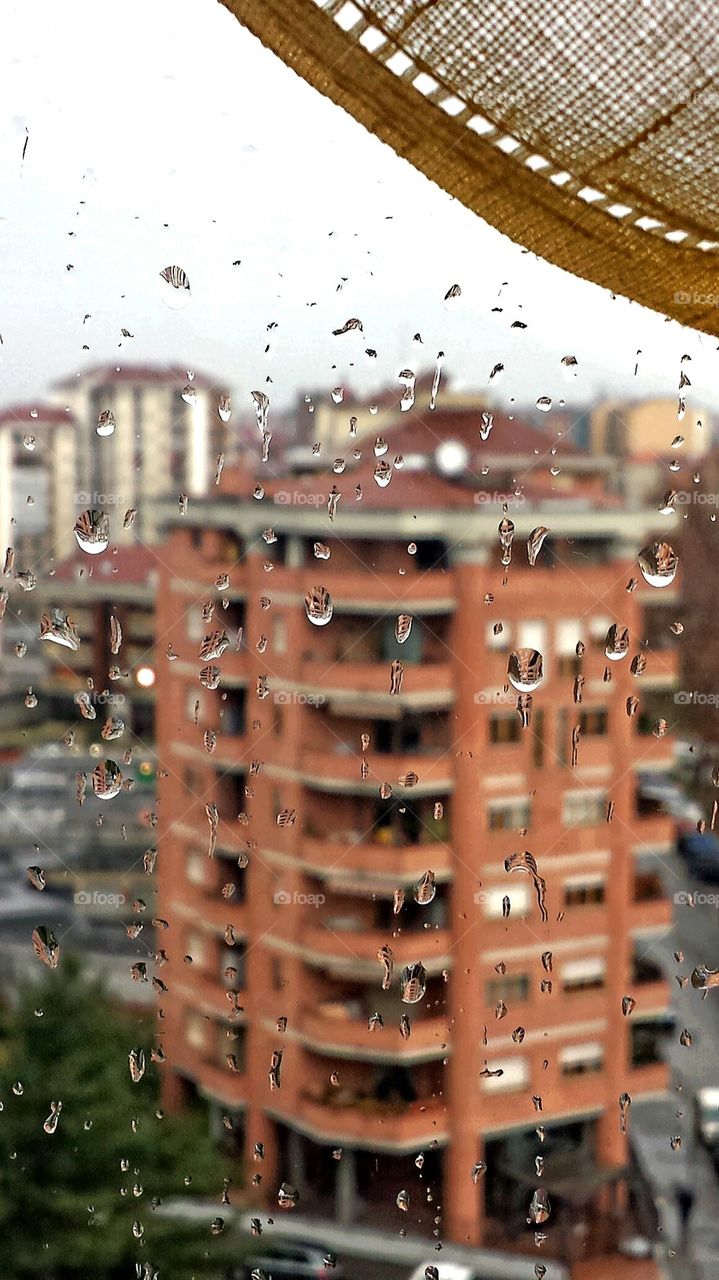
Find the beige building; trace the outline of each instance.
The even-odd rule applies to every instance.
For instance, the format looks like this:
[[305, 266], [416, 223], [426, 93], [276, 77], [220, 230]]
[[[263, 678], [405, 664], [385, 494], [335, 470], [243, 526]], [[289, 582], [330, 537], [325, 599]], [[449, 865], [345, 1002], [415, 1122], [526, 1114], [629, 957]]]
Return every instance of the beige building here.
[[[218, 453], [222, 452], [229, 428], [219, 415], [219, 401], [228, 389], [197, 373], [190, 379], [186, 370], [178, 367], [112, 366], [101, 366], [55, 385], [51, 397], [54, 403], [69, 409], [78, 424], [78, 451], [75, 481], [70, 485], [75, 516], [89, 506], [110, 512], [113, 544], [124, 545], [139, 539], [146, 542], [156, 541], [156, 500], [161, 496], [185, 493], [191, 498], [206, 493], [212, 482]], [[96, 430], [100, 414], [112, 413], [115, 424], [112, 434], [100, 436]], [[137, 514], [132, 526], [123, 528], [123, 517], [128, 508], [136, 508]]]
[[684, 438], [684, 444], [680, 446], [682, 459], [703, 457], [710, 449], [712, 423], [710, 411], [705, 407], [687, 407], [682, 418], [678, 418], [679, 396], [672, 399], [657, 399], [632, 402], [617, 400], [604, 401], [593, 409], [590, 416], [590, 448], [593, 453], [647, 461], [654, 457], [663, 458], [670, 453], [673, 440], [680, 435]]

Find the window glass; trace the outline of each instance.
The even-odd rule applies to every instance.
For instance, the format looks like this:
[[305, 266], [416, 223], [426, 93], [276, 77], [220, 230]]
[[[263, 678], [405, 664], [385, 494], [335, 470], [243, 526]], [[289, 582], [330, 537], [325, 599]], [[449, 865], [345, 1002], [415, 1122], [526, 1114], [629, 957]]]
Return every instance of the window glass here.
[[[682, 1], [626, 6], [383, 0], [127, 0], [121, 5], [6, 5], [0, 54], [0, 978], [0, 1211], [3, 1280], [364, 1280], [470, 1280], [474, 1273], [553, 1280], [719, 1275], [716, 949], [719, 872], [719, 689], [716, 636], [719, 440], [716, 170], [711, 21]], [[629, 290], [639, 272], [657, 312], [610, 290], [620, 260]], [[548, 265], [558, 209], [562, 242], [571, 272]]]

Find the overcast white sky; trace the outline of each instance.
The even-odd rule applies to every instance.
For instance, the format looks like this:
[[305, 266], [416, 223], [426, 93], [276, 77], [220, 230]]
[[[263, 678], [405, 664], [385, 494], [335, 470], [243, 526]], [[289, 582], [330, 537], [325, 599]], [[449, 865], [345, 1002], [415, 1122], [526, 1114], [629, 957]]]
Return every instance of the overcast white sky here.
[[[0, 34], [0, 403], [40, 396], [50, 380], [102, 361], [178, 361], [215, 373], [236, 388], [242, 401], [270, 375], [272, 403], [285, 404], [297, 390], [325, 390], [343, 381], [369, 389], [445, 349], [447, 366], [463, 384], [483, 388], [495, 363], [505, 364], [502, 393], [524, 399], [567, 394], [558, 360], [570, 352], [581, 362], [574, 399], [600, 392], [676, 395], [681, 354], [689, 352], [694, 395], [718, 403], [716, 341], [687, 331], [533, 259], [467, 212], [286, 69], [213, 0], [130, 0], [112, 8], [92, 0], [23, 0], [2, 7]], [[168, 310], [159, 295], [158, 272], [176, 262], [191, 278], [192, 301], [181, 313]], [[353, 315], [363, 319], [366, 342], [332, 338], [331, 331]], [[464, 291], [457, 311], [447, 312], [442, 297], [455, 281]], [[376, 362], [365, 359], [364, 344], [378, 349]], [[639, 377], [633, 378], [636, 348], [642, 348]], [[123, 325], [135, 336], [118, 349]], [[529, 328], [511, 332], [509, 325], [519, 317]], [[490, 314], [500, 294], [503, 313]], [[411, 341], [419, 329], [424, 347]]]

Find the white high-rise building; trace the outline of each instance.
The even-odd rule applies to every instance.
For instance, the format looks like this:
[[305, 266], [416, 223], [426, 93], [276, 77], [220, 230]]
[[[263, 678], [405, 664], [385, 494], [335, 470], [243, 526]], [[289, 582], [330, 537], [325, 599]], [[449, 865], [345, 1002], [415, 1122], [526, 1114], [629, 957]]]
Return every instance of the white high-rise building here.
[[[223, 452], [230, 427], [218, 416], [220, 399], [228, 388], [199, 373], [190, 379], [186, 370], [178, 367], [107, 365], [92, 369], [56, 384], [51, 393], [53, 403], [69, 410], [77, 424], [78, 444], [74, 507], [75, 514], [90, 506], [109, 511], [113, 545], [123, 545], [138, 540], [151, 543], [157, 538], [157, 498], [185, 493], [190, 498], [206, 493], [213, 480], [218, 453]], [[112, 434], [97, 435], [97, 424], [102, 414], [111, 414], [115, 424]], [[132, 507], [138, 513], [129, 528], [123, 528], [124, 513]]]

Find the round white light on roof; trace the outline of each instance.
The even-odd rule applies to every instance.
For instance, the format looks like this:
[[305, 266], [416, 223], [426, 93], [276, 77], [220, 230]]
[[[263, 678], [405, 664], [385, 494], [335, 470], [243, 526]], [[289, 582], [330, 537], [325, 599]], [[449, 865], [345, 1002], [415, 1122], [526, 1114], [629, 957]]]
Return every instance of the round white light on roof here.
[[469, 461], [469, 452], [462, 442], [451, 440], [446, 440], [439, 445], [435, 453], [435, 462], [438, 470], [445, 475], [456, 475], [465, 470]]

